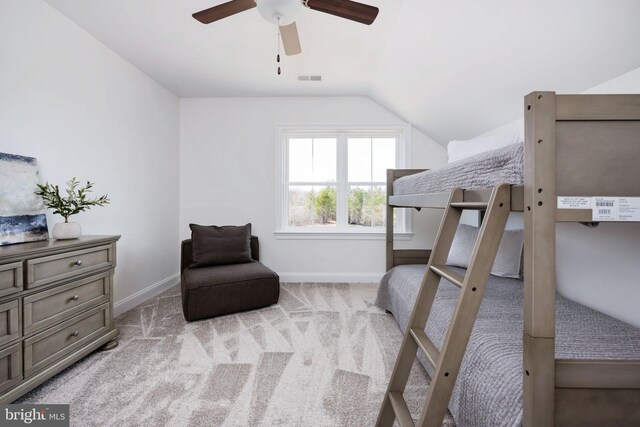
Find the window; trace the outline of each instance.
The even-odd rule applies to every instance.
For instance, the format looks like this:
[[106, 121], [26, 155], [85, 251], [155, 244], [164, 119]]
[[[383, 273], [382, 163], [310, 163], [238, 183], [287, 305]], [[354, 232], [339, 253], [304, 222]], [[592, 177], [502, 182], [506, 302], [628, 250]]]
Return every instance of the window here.
[[[282, 127], [278, 128], [278, 172], [279, 199], [277, 203], [277, 216], [276, 235], [282, 237], [347, 237], [382, 238], [385, 230], [386, 220], [386, 169], [406, 167], [409, 148], [409, 126], [391, 126], [361, 129], [356, 128], [340, 129], [329, 127]], [[395, 230], [400, 234], [408, 232], [408, 218], [403, 210], [395, 215]]]

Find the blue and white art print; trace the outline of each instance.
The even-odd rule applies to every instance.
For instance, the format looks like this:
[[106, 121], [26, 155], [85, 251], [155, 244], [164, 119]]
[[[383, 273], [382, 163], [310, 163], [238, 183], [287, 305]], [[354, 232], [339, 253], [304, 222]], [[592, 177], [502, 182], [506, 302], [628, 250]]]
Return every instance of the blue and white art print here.
[[48, 229], [42, 199], [34, 193], [37, 189], [36, 184], [40, 183], [37, 163], [35, 158], [4, 153], [0, 153], [0, 246], [48, 239]]

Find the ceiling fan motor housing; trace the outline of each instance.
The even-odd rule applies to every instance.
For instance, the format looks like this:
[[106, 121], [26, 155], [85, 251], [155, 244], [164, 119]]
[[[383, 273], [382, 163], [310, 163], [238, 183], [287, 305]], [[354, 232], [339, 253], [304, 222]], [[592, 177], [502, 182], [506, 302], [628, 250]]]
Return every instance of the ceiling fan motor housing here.
[[301, 0], [255, 0], [259, 13], [268, 21], [277, 25], [285, 26], [294, 22], [297, 15], [302, 7], [302, 3]]

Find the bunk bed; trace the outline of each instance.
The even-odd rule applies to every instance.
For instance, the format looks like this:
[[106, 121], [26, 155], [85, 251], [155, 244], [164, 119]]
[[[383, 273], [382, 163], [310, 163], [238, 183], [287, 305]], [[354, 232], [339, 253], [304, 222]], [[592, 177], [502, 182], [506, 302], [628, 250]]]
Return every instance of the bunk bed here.
[[[512, 212], [523, 212], [525, 221], [524, 280], [490, 277], [449, 403], [449, 409], [459, 425], [513, 425], [538, 426], [567, 425], [640, 425], [640, 330], [557, 295], [555, 279], [555, 222], [640, 221], [637, 215], [608, 216], [595, 208], [595, 197], [608, 198], [605, 202], [619, 204], [621, 198], [640, 197], [640, 95], [557, 95], [552, 92], [534, 92], [525, 97], [525, 142], [456, 162], [436, 171], [389, 170], [387, 185], [388, 202], [387, 217], [392, 218], [394, 208], [448, 208], [453, 188], [463, 188], [461, 199], [468, 205], [489, 203], [494, 184], [510, 183], [508, 208]], [[404, 332], [424, 275], [430, 250], [398, 250], [393, 248], [393, 221], [387, 221], [386, 271], [379, 290], [378, 304], [393, 313]], [[441, 347], [454, 310], [456, 288], [443, 278], [428, 316], [425, 332], [436, 346]], [[432, 377], [434, 372], [428, 357], [418, 351], [418, 357]], [[462, 276], [464, 269], [451, 269], [450, 274]]]

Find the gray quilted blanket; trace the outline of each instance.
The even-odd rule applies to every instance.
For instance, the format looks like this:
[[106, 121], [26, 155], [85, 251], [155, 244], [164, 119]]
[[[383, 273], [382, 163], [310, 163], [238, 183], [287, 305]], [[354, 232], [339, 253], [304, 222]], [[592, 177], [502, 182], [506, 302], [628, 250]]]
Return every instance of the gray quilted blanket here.
[[487, 188], [503, 183], [520, 184], [524, 182], [523, 170], [524, 160], [524, 143], [518, 143], [480, 154], [449, 164], [437, 170], [431, 170], [408, 176], [396, 180], [393, 185], [393, 195], [402, 195], [447, 192], [457, 187], [468, 189]]
[[[523, 281], [491, 276], [451, 399], [449, 408], [458, 427], [473, 426], [519, 426], [522, 422], [522, 344], [523, 322]], [[556, 308], [557, 318], [556, 358], [595, 359], [640, 359], [640, 330], [613, 318], [571, 301], [558, 295]], [[425, 265], [411, 265], [393, 268], [382, 278], [378, 293], [376, 304], [392, 313], [403, 332], [408, 323], [425, 269]], [[435, 302], [425, 331], [437, 347], [441, 348], [459, 291], [460, 290], [443, 279], [437, 293]], [[430, 376], [434, 371], [423, 357], [418, 357]], [[456, 268], [459, 273], [464, 274], [465, 270]]]

